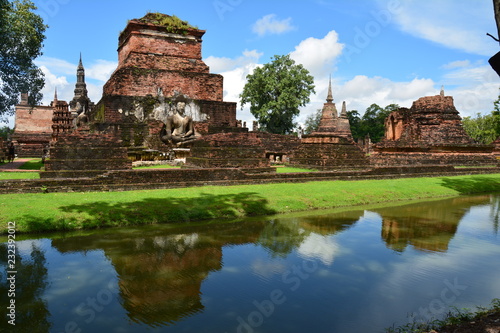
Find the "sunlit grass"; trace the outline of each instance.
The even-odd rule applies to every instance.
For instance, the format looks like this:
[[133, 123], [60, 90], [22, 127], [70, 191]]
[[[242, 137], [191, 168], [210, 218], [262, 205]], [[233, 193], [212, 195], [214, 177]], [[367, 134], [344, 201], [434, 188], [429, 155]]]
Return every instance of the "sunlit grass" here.
[[319, 170], [313, 169], [300, 168], [284, 166], [282, 167], [277, 167], [276, 170], [277, 173], [285, 173], [310, 172], [314, 172]]
[[223, 219], [322, 209], [423, 199], [458, 196], [457, 195], [500, 191], [500, 174], [469, 176], [348, 181], [321, 181], [298, 183], [265, 184], [230, 186], [211, 186], [158, 190], [115, 192], [15, 194], [0, 194], [0, 232], [5, 232], [7, 221], [16, 221], [19, 232], [29, 232], [93, 228], [115, 226], [160, 223], [173, 223], [209, 219]]
[[40, 178], [40, 177], [38, 172], [0, 172], [0, 180], [9, 180], [30, 179], [36, 179]]
[[141, 166], [133, 167], [133, 169], [176, 169], [180, 168], [179, 166], [175, 166], [164, 164], [162, 165], [157, 165], [145, 166]]
[[26, 170], [40, 170], [43, 166], [42, 159], [40, 158], [35, 158], [28, 161], [19, 167], [19, 169]]

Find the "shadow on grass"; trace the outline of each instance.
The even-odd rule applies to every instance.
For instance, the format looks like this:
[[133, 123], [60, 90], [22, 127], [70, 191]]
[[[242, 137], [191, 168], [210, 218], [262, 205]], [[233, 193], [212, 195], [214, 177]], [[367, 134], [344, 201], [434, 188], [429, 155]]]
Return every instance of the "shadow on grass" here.
[[215, 219], [228, 219], [241, 217], [271, 215], [277, 212], [269, 207], [266, 199], [254, 193], [244, 192], [245, 193], [221, 195], [203, 194], [195, 198], [149, 198], [137, 201], [112, 203], [100, 201], [64, 206], [60, 208], [62, 218], [41, 220], [33, 216], [24, 216], [27, 232], [40, 232], [60, 230], [84, 229], [118, 226], [164, 223], [171, 223], [188, 222]]
[[500, 179], [486, 176], [481, 177], [467, 178], [442, 178], [442, 186], [458, 191], [461, 194], [472, 194], [479, 193], [496, 192], [500, 192]]

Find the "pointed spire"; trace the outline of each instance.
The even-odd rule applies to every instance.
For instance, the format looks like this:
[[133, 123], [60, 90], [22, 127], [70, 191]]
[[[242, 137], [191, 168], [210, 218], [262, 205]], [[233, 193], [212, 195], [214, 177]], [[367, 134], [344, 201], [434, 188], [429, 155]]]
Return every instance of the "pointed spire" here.
[[326, 98], [327, 103], [332, 103], [334, 99], [333, 98], [331, 82], [331, 76], [330, 74], [329, 85], [327, 99]]
[[82, 57], [82, 53], [80, 51], [80, 55], [78, 69], [83, 69]]
[[444, 89], [444, 85], [442, 85], [440, 93], [440, 94], [443, 98], [445, 96]]
[[346, 103], [347, 102], [343, 101], [342, 108], [341, 112], [340, 117], [344, 118], [348, 118], [347, 113], [346, 107]]
[[58, 100], [57, 91], [57, 87], [55, 87], [54, 100], [54, 102], [57, 102]]

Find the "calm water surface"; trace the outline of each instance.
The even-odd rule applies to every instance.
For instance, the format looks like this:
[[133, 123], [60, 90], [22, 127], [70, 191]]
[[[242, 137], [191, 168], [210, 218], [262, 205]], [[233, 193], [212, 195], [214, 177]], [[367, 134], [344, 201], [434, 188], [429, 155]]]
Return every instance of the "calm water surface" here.
[[[498, 235], [500, 196], [486, 195], [418, 203], [395, 207], [344, 212], [302, 214], [271, 219], [262, 218], [222, 224], [214, 222], [201, 225], [161, 226], [108, 230], [81, 234], [57, 234], [50, 237], [17, 241], [16, 303], [17, 307], [16, 332], [243, 332], [383, 332], [386, 327], [443, 316], [450, 307], [487, 306], [493, 298], [500, 297], [500, 239]], [[2, 243], [1, 299], [1, 305], [7, 304], [6, 259], [7, 247]], [[0, 328], [11, 330], [3, 318]]]

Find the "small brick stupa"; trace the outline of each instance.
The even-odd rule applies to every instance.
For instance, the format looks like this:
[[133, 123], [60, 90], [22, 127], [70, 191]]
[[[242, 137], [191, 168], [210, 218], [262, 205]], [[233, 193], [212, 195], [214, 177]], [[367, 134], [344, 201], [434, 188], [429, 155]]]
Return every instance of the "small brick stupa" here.
[[476, 143], [465, 131], [462, 125], [460, 116], [454, 105], [453, 97], [444, 95], [444, 91], [442, 88], [440, 95], [423, 97], [414, 102], [411, 108], [402, 108], [391, 113], [386, 120], [385, 124], [386, 130], [384, 139], [375, 146], [375, 152], [371, 158], [373, 164], [377, 166], [432, 165], [495, 165], [496, 161], [492, 153], [493, 146]]
[[350, 169], [360, 167], [366, 167], [368, 164], [368, 160], [363, 152], [353, 140], [347, 115], [345, 102], [343, 102], [342, 110], [339, 117], [333, 98], [330, 81], [327, 98], [322, 110], [322, 115], [318, 129], [314, 132], [308, 135], [303, 136], [300, 145], [292, 155], [290, 162], [291, 164], [322, 169]]

